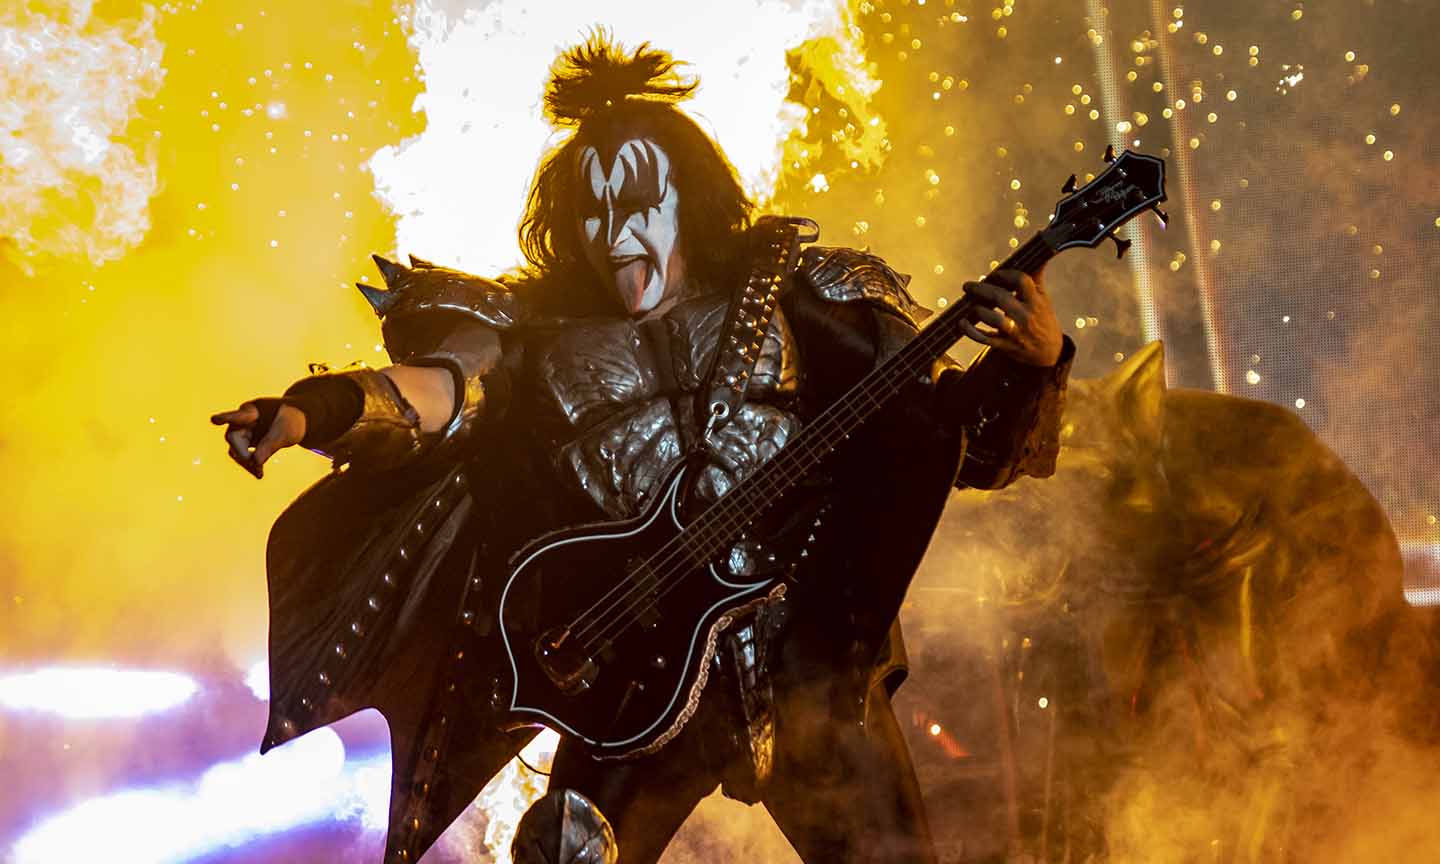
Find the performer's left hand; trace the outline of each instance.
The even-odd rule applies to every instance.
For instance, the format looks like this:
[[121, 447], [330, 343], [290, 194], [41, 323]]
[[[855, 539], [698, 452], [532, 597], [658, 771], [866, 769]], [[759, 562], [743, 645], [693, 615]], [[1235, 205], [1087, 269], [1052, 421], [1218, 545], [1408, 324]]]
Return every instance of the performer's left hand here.
[[[982, 282], [968, 282], [962, 287], [976, 304], [970, 319], [961, 323], [966, 336], [985, 345], [989, 345], [1023, 363], [1041, 367], [1053, 366], [1059, 359], [1063, 346], [1063, 335], [1056, 315], [1043, 283], [1043, 272], [1031, 276], [1019, 270], [1008, 269], [997, 271]], [[979, 324], [989, 325], [983, 329]]]

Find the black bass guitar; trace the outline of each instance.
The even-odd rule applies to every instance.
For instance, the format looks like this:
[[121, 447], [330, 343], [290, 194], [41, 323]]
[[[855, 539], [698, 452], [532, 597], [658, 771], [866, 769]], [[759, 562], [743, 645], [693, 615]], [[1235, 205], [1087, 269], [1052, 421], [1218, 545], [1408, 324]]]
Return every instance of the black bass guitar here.
[[[641, 516], [627, 521], [588, 525], [543, 536], [516, 553], [499, 601], [498, 622], [513, 673], [508, 719], [516, 725], [540, 723], [582, 739], [600, 756], [617, 758], [653, 752], [674, 736], [693, 713], [710, 670], [719, 634], [741, 613], [785, 592], [787, 583], [775, 572], [739, 576], [729, 557], [746, 528], [769, 511], [841, 443], [879, 413], [898, 392], [928, 378], [937, 359], [959, 339], [972, 304], [962, 298], [928, 323], [910, 343], [874, 370], [805, 427], [777, 454], [698, 516], [682, 519], [681, 500], [691, 468], [683, 464], [672, 472]], [[1156, 205], [1165, 200], [1163, 160], [1150, 156], [1107, 150], [1108, 169], [1077, 190], [1072, 175], [1048, 225], [999, 265], [1033, 273], [1062, 249], [1097, 246], [1110, 236], [1122, 254], [1127, 244], [1112, 232], [1146, 209], [1166, 218]], [[933, 499], [934, 518], [942, 507], [948, 482]], [[927, 532], [916, 548], [915, 562], [929, 538]]]

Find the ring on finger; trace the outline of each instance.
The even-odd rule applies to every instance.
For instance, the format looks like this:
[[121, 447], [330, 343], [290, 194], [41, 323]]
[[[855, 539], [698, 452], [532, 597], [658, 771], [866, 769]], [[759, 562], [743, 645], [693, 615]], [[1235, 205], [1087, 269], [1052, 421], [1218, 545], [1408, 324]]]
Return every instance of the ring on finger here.
[[1001, 328], [1006, 334], [1013, 334], [1016, 330], [1018, 326], [1016, 320], [1008, 316], [1005, 316], [1002, 321]]

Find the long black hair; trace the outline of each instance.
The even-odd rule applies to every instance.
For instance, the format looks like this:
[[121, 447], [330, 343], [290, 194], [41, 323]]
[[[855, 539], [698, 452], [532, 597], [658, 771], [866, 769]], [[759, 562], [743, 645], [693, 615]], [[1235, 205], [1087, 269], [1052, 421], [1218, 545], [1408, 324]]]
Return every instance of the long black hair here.
[[575, 132], [543, 158], [533, 180], [519, 229], [520, 246], [526, 262], [515, 281], [542, 289], [534, 299], [572, 311], [602, 309], [616, 302], [601, 286], [585, 257], [578, 209], [582, 192], [578, 155], [587, 144], [605, 152], [632, 138], [649, 138], [667, 153], [678, 198], [679, 241], [689, 276], [703, 289], [722, 288], [739, 260], [754, 206], [741, 187], [736, 172], [714, 141], [675, 105], [692, 94], [699, 82], [679, 76], [672, 56], [643, 44], [627, 55], [604, 31], [593, 31], [583, 43], [563, 53], [554, 65], [545, 96], [546, 117], [555, 127]]

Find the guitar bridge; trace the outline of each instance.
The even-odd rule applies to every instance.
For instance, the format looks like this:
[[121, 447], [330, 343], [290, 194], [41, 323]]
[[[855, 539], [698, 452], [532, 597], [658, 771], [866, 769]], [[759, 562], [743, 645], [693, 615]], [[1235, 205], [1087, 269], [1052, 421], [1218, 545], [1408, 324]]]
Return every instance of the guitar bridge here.
[[536, 661], [552, 683], [566, 695], [577, 695], [590, 688], [598, 674], [598, 667], [593, 658], [581, 651], [576, 651], [568, 641], [570, 634], [568, 629], [546, 631], [535, 643], [534, 652]]

